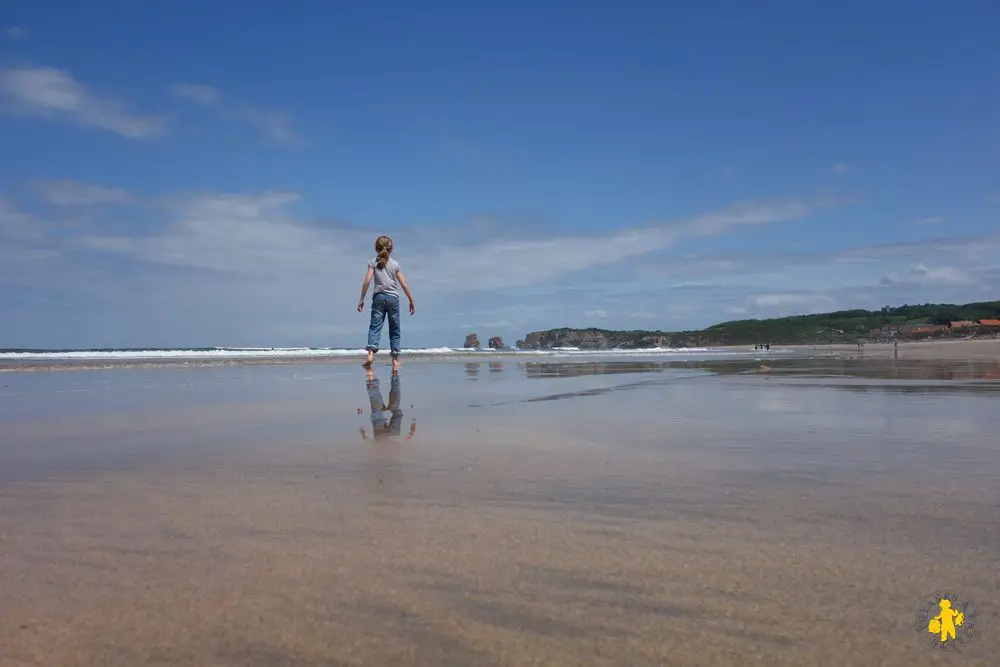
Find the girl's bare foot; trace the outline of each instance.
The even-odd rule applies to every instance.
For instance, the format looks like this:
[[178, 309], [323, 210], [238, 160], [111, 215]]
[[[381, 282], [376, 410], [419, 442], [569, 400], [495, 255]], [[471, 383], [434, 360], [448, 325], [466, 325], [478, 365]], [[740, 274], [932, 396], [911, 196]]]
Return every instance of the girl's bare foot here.
[[392, 362], [392, 370], [394, 371], [398, 371], [402, 364], [398, 359], [393, 359]]
[[365, 368], [371, 368], [374, 360], [374, 353], [368, 350], [367, 356], [367, 360], [361, 365]]

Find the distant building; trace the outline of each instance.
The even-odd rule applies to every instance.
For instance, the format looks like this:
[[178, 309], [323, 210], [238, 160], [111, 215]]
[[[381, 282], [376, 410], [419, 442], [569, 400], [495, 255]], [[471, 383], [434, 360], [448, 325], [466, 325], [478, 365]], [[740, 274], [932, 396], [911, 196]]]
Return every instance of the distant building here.
[[1000, 319], [982, 319], [978, 321], [980, 326], [985, 327], [1000, 327]]
[[950, 325], [922, 324], [918, 324], [916, 325], [904, 325], [899, 327], [900, 334], [915, 335], [929, 334], [948, 329]]
[[955, 329], [966, 328], [970, 328], [976, 326], [976, 322], [968, 320], [962, 321], [956, 321], [950, 322], [950, 328]]

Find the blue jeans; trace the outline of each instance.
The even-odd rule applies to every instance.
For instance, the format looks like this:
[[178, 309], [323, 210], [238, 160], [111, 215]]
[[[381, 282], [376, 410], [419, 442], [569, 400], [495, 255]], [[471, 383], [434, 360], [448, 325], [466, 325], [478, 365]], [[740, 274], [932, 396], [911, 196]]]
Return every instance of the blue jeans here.
[[374, 293], [371, 308], [371, 316], [368, 337], [367, 351], [378, 352], [384, 320], [388, 317], [389, 325], [389, 335], [391, 354], [393, 358], [399, 357], [400, 349], [400, 303], [398, 298], [384, 293]]

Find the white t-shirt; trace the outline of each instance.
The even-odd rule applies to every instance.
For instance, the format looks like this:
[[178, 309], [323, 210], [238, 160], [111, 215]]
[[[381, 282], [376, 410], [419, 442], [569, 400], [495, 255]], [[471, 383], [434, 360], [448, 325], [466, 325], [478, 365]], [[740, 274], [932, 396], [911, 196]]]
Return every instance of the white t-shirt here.
[[383, 269], [379, 269], [377, 265], [377, 258], [370, 260], [368, 266], [373, 269], [373, 275], [374, 289], [373, 294], [384, 293], [399, 299], [401, 288], [397, 278], [397, 274], [401, 269], [400, 264], [394, 259], [391, 256]]

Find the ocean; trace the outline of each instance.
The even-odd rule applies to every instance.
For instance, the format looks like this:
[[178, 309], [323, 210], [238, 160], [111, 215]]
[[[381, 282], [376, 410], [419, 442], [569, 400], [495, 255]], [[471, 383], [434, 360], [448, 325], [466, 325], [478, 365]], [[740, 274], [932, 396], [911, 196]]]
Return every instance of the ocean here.
[[[35, 349], [0, 349], [0, 371], [77, 369], [115, 367], [132, 364], [153, 365], [209, 365], [231, 363], [280, 363], [328, 361], [346, 361], [365, 356], [365, 349], [315, 347], [204, 347], [200, 348], [148, 348], [43, 350]], [[402, 350], [403, 356], [430, 359], [457, 359], [475, 357], [508, 357], [513, 356], [571, 358], [667, 357], [700, 359], [754, 355], [781, 354], [780, 350], [765, 352], [749, 348], [707, 348], [583, 349], [572, 347], [561, 347], [543, 350], [431, 347]], [[379, 358], [387, 359], [389, 355], [380, 353]]]

